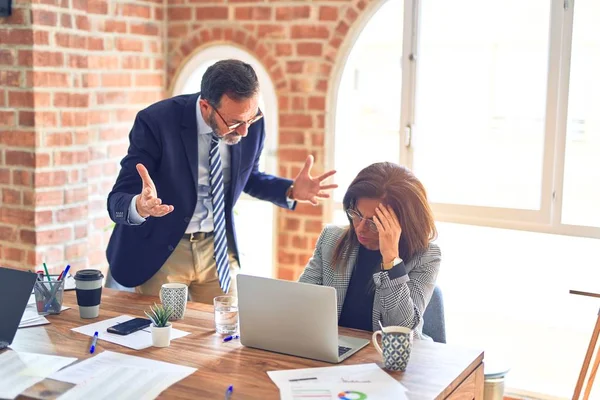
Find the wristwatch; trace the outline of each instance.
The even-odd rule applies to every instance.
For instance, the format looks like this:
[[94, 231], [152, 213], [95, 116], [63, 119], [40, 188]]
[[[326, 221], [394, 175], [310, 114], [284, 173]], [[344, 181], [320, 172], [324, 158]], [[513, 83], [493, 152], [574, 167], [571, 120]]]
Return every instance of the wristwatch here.
[[392, 261], [388, 263], [383, 263], [382, 261], [381, 266], [382, 270], [386, 270], [386, 271], [391, 269], [395, 266], [399, 264], [403, 261], [401, 258], [397, 257], [392, 260]]

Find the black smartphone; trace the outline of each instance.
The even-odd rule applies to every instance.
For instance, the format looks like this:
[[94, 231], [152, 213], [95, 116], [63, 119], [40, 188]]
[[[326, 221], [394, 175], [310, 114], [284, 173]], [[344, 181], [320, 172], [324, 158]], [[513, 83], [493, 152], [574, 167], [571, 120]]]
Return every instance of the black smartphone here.
[[107, 332], [120, 335], [127, 335], [143, 329], [150, 326], [151, 322], [149, 319], [141, 318], [134, 318], [134, 319], [121, 323], [115, 325], [108, 328]]

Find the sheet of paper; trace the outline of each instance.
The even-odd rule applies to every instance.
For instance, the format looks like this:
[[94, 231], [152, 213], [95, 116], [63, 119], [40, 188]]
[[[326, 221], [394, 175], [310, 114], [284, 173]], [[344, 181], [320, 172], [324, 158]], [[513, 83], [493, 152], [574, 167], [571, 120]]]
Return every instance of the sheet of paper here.
[[[121, 335], [113, 334], [107, 332], [108, 328], [119, 323], [125, 322], [135, 318], [127, 315], [123, 315], [114, 318], [87, 325], [76, 328], [72, 328], [73, 331], [92, 337], [96, 331], [99, 332], [98, 339], [107, 341], [137, 350], [145, 349], [152, 346], [152, 340], [150, 327], [144, 329], [125, 336]], [[171, 333], [171, 340], [173, 340], [189, 335], [189, 332], [186, 332], [172, 328]]]
[[12, 399], [31, 386], [45, 379], [45, 378], [77, 360], [76, 358], [71, 358], [12, 351], [6, 351], [0, 355], [0, 398], [7, 398]]
[[92, 400], [107, 400], [120, 398], [127, 399], [133, 399], [148, 400], [155, 399], [163, 391], [172, 385], [172, 380], [169, 374], [159, 370], [155, 370], [115, 365], [111, 367], [102, 369], [102, 374], [96, 374], [91, 378], [73, 388], [57, 399], [62, 400], [77, 400], [81, 399]]
[[76, 399], [85, 398], [86, 400], [99, 399], [129, 398], [142, 399], [153, 399], [170, 386], [195, 372], [196, 368], [188, 367], [109, 351], [105, 351], [101, 353], [62, 370], [49, 377], [53, 379], [78, 385], [59, 399]]
[[[392, 393], [403, 393], [407, 389], [374, 363], [364, 364], [290, 370], [272, 371], [266, 372], [280, 390], [281, 398], [286, 400], [308, 398], [307, 396], [298, 397], [298, 393], [294, 394], [292, 390], [301, 390], [305, 386], [318, 391], [311, 394], [315, 396], [320, 394], [324, 400], [328, 394], [337, 396], [340, 390], [349, 390], [343, 388], [349, 385], [361, 385], [360, 389], [364, 391], [368, 387], [372, 393], [377, 393], [380, 387]], [[321, 397], [311, 397], [314, 398], [321, 399]]]
[[19, 328], [24, 328], [49, 324], [50, 322], [43, 316], [38, 316], [40, 317], [34, 320], [25, 321], [21, 321], [18, 327]]
[[[31, 295], [26, 308], [20, 321], [19, 328], [21, 328], [48, 324], [49, 322], [45, 317], [38, 314], [37, 309], [35, 303], [35, 299], [34, 295]], [[70, 309], [64, 306], [61, 308], [61, 312]]]
[[68, 274], [65, 280], [65, 284], [64, 289], [66, 291], [74, 290], [76, 289], [76, 285], [74, 277], [72, 275]]
[[272, 371], [268, 371], [267, 374], [280, 389], [287, 388], [289, 382], [300, 382], [304, 381], [313, 383], [318, 382], [355, 383], [386, 382], [392, 382], [400, 385], [397, 381], [383, 370], [375, 363], [362, 364], [326, 367]]
[[122, 366], [135, 368], [150, 369], [155, 371], [159, 371], [166, 375], [178, 376], [178, 380], [186, 377], [197, 370], [194, 368], [149, 359], [141, 357], [127, 355], [110, 351], [105, 351], [93, 357], [89, 358], [62, 370], [49, 377], [52, 379], [75, 384], [80, 384], [93, 377], [101, 370], [105, 368], [112, 368], [115, 366]]
[[403, 387], [396, 385], [390, 385], [374, 383], [348, 383], [344, 384], [336, 383], [308, 383], [306, 382], [300, 385], [291, 383], [286, 390], [282, 390], [280, 396], [281, 400], [338, 400], [342, 399], [349, 400], [361, 400], [365, 399], [372, 400], [387, 400], [389, 399], [402, 400], [408, 399]]

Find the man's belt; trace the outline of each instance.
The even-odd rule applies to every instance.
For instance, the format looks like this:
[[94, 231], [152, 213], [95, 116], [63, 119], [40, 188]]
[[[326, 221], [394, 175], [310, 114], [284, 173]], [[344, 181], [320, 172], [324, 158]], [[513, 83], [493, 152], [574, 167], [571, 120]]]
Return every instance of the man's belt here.
[[213, 235], [213, 232], [196, 232], [194, 233], [187, 233], [183, 235], [183, 239], [189, 240], [191, 242], [197, 242]]

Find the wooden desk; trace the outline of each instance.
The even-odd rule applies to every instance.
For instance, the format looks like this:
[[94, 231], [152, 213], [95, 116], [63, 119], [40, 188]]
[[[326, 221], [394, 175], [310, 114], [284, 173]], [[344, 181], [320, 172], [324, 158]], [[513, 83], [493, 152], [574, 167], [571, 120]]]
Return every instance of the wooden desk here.
[[[174, 327], [192, 333], [186, 337], [172, 341], [169, 348], [149, 348], [142, 351], [136, 351], [98, 339], [96, 353], [107, 350], [199, 368], [194, 374], [172, 386], [161, 394], [160, 398], [211, 399], [222, 399], [228, 385], [234, 385], [233, 399], [279, 399], [279, 391], [265, 372], [272, 370], [332, 366], [326, 363], [244, 347], [237, 340], [226, 343], [222, 343], [222, 337], [215, 332], [212, 306], [196, 303], [188, 303], [184, 320], [175, 322]], [[482, 399], [484, 379], [482, 351], [416, 340], [406, 373], [395, 372], [389, 373], [408, 388], [410, 399]], [[72, 331], [71, 328], [124, 314], [144, 317], [143, 310], [159, 299], [104, 288], [100, 316], [97, 320], [83, 320], [79, 318], [74, 292], [65, 292], [64, 304], [73, 308], [55, 316], [49, 316], [50, 325], [20, 329], [11, 347], [15, 350], [73, 357], [84, 359], [90, 356], [89, 349], [91, 338]], [[53, 398], [73, 386], [47, 379], [26, 391], [20, 398]], [[380, 362], [381, 358], [371, 344], [346, 360], [343, 364]], [[371, 336], [368, 332], [340, 329], [341, 334], [367, 338]]]

